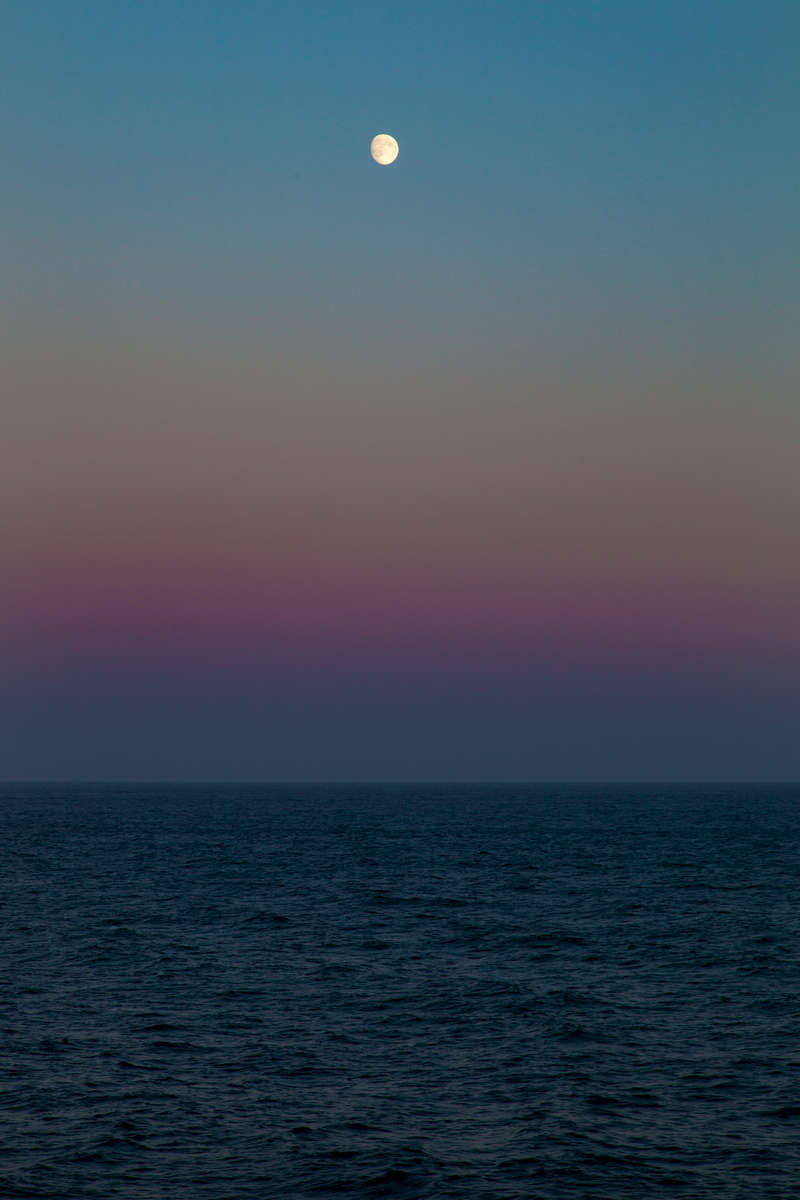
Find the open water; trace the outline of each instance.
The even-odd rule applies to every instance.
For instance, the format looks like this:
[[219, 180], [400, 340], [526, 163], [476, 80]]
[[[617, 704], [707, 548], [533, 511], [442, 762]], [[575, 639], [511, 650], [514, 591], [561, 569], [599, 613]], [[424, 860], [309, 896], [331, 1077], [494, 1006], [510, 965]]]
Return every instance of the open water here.
[[256, 1200], [336, 1196], [471, 1200], [664, 1197], [796, 1200], [800, 1189], [800, 787], [296, 786], [5, 786], [0, 791], [0, 1196], [84, 1200]]

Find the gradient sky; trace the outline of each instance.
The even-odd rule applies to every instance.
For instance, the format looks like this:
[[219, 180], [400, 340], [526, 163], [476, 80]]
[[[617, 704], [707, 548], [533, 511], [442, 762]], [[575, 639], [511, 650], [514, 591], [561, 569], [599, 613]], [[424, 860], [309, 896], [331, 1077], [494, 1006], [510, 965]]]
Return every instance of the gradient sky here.
[[[800, 79], [800, 9], [794, 0], [636, 2], [328, 4], [46, 0], [5, 5], [0, 53], [0, 574], [0, 776], [11, 779], [791, 779], [800, 777]], [[397, 136], [401, 155], [390, 169], [373, 165], [367, 148], [378, 130]]]

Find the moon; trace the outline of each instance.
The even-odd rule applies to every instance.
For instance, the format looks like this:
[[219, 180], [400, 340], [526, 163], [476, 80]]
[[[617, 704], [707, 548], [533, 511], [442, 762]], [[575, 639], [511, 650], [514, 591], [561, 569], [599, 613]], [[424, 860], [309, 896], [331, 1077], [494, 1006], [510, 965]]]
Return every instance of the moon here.
[[375, 162], [381, 165], [388, 165], [394, 162], [398, 155], [399, 151], [398, 143], [394, 137], [385, 133], [381, 133], [373, 137], [370, 146], [370, 152], [372, 157]]

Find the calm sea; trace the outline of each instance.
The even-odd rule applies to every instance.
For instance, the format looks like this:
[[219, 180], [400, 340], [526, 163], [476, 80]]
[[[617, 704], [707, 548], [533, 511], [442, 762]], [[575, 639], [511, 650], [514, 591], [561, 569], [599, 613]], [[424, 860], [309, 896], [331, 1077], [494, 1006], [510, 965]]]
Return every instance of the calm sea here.
[[796, 1200], [800, 1187], [800, 787], [308, 786], [3, 786], [0, 790], [0, 1197], [231, 1200], [336, 1196], [516, 1200], [669, 1196]]

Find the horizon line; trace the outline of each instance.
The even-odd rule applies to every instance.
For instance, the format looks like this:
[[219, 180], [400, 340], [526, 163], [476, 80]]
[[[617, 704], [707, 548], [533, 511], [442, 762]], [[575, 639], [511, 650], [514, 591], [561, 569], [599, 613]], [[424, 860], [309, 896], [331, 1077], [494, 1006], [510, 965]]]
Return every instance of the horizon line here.
[[633, 778], [629, 779], [525, 778], [484, 779], [472, 778], [367, 778], [361, 779], [339, 778], [246, 778], [236, 779], [202, 778], [159, 778], [155, 777], [83, 778], [30, 777], [32, 778], [0, 779], [0, 787], [38, 785], [75, 786], [334, 786], [342, 787], [385, 786], [523, 786], [540, 787], [563, 786], [648, 786], [781, 786], [800, 787], [800, 779], [772, 778], [727, 779], [723, 778]]

